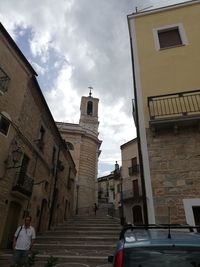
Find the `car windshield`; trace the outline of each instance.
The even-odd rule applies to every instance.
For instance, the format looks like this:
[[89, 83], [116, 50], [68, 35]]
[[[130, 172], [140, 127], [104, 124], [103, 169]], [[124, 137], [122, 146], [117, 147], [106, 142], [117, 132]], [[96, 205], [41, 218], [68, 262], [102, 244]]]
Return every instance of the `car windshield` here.
[[155, 247], [153, 248], [128, 248], [124, 249], [123, 263], [123, 267], [200, 267], [200, 248], [190, 249], [192, 248], [175, 247], [171, 247], [163, 248], [159, 247]]

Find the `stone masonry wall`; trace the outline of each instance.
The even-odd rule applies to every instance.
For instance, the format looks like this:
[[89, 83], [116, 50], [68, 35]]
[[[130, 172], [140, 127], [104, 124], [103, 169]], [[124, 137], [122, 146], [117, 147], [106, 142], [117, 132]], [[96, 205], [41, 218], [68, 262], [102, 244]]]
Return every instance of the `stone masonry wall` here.
[[151, 177], [156, 219], [156, 223], [169, 223], [169, 207], [170, 211], [171, 223], [186, 223], [184, 207], [183, 206], [183, 199], [200, 198], [200, 134], [197, 128], [181, 128], [177, 134], [174, 133], [172, 129], [160, 131], [154, 138], [149, 128], [147, 131], [147, 135], [149, 156]]

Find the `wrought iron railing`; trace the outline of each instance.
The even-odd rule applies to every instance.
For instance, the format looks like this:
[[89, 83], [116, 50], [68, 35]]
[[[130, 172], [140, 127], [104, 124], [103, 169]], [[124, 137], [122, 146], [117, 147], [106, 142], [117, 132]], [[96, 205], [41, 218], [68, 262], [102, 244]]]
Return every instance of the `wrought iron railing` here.
[[169, 94], [165, 95], [153, 96], [148, 97], [148, 105], [150, 118], [151, 120], [164, 118], [189, 116], [200, 115], [200, 90], [195, 90], [197, 91], [184, 92]]
[[128, 168], [129, 176], [131, 176], [135, 175], [139, 173], [139, 164], [136, 164], [136, 165], [129, 167]]
[[15, 180], [12, 189], [12, 191], [21, 193], [26, 196], [30, 197], [32, 193], [34, 181], [31, 177], [27, 176], [26, 174], [22, 172], [18, 172], [17, 174], [16, 172]]
[[142, 196], [139, 191], [136, 193], [133, 192], [133, 190], [123, 190], [123, 200], [133, 199], [136, 200], [140, 201], [138, 200], [142, 199]]

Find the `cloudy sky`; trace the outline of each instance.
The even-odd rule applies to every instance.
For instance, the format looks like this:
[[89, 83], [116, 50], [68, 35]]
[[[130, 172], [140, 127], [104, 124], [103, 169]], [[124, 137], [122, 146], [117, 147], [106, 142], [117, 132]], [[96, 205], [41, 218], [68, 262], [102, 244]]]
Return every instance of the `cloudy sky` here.
[[131, 111], [131, 103], [133, 96], [131, 61], [127, 21], [127, 15], [133, 13], [136, 7], [140, 10], [144, 8], [153, 8], [186, 1], [176, 0], [37, 0], [0, 0], [0, 21], [14, 39], [19, 47], [38, 74], [38, 81], [55, 120], [73, 123], [78, 123], [80, 115], [80, 104], [81, 96], [89, 94], [88, 86], [94, 87], [93, 96], [100, 99], [99, 108], [100, 133], [99, 137], [103, 142], [101, 148], [102, 152], [99, 161], [99, 176], [107, 174], [114, 169], [115, 160], [121, 163], [120, 145], [136, 137], [136, 133]]

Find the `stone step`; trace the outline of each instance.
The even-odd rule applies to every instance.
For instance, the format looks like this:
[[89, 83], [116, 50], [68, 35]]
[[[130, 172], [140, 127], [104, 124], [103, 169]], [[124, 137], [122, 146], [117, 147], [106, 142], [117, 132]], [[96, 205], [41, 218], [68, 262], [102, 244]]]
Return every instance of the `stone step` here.
[[81, 215], [79, 216], [75, 216], [67, 219], [66, 221], [79, 220], [85, 220], [89, 221], [93, 220], [98, 221], [96, 220], [103, 221], [118, 221], [119, 219], [113, 217], [107, 216], [85, 216]]
[[118, 221], [104, 220], [83, 220], [79, 219], [81, 220], [74, 220], [66, 221], [66, 223], [67, 225], [72, 223], [76, 223], [80, 224], [84, 223], [85, 224], [106, 224], [106, 225], [108, 224], [119, 225], [119, 222]]
[[45, 248], [46, 247], [39, 247], [35, 246], [34, 249], [34, 250], [39, 252], [42, 255], [60, 255], [71, 256], [75, 256], [80, 255], [78, 256], [84, 255], [90, 256], [103, 255], [112, 255], [115, 249], [114, 246], [107, 247], [103, 247], [103, 243], [102, 246], [90, 246], [86, 245], [81, 247], [81, 245], [77, 247], [73, 246], [72, 248], [68, 247], [57, 246], [49, 247], [49, 246]]
[[[92, 256], [84, 255], [78, 256], [80, 255], [73, 256], [67, 255], [69, 256], [61, 255], [51, 255], [58, 258], [58, 264], [55, 266], [60, 267], [87, 267], [85, 266], [94, 267], [98, 266], [100, 267], [101, 265], [106, 267], [112, 265], [108, 265], [107, 256]], [[49, 257], [49, 255], [44, 255], [40, 254], [36, 256], [36, 262], [35, 266], [40, 267], [44, 267], [45, 263], [46, 263]], [[10, 264], [10, 259], [11, 255], [1, 255], [0, 258], [0, 266], [3, 267], [8, 267]]]
[[47, 242], [50, 243], [66, 243], [66, 244], [70, 242], [77, 243], [83, 243], [87, 244], [96, 242], [101, 243], [103, 242], [104, 243], [116, 242], [118, 238], [118, 235], [114, 236], [107, 236], [103, 235], [99, 236], [62, 236], [57, 236], [49, 235], [47, 236], [38, 236], [36, 240], [37, 243]]
[[[58, 231], [73, 230], [86, 230], [84, 229], [93, 230], [116, 230], [120, 231], [121, 230], [121, 226], [117, 225], [105, 226], [99, 225], [101, 226], [93, 226], [89, 225], [91, 226], [85, 225], [64, 225], [59, 227], [59, 226], [54, 228], [54, 231]], [[52, 231], [49, 231], [46, 233], [50, 232]]]
[[91, 227], [89, 226], [96, 227], [94, 226], [99, 227], [115, 227], [120, 226], [120, 224], [106, 223], [99, 223], [93, 222], [95, 223], [89, 223], [91, 224], [84, 222], [73, 222], [71, 223], [59, 225], [53, 228], [54, 229], [66, 227], [71, 225], [76, 226], [80, 226], [80, 227], [82, 226]]
[[115, 236], [119, 235], [119, 230], [104, 230], [106, 229], [100, 230], [93, 230], [85, 229], [83, 230], [75, 230], [55, 231], [47, 232], [40, 236], [57, 236], [57, 237], [61, 236], [65, 237], [68, 236], [72, 237], [70, 236], [95, 236], [93, 235], [97, 236], [101, 235], [108, 236], [106, 235], [113, 236], [113, 235]]
[[76, 249], [88, 249], [86, 250], [92, 249], [97, 250], [95, 249], [102, 250], [108, 250], [112, 249], [113, 252], [114, 248], [115, 250], [116, 244], [110, 243], [112, 244], [108, 244], [102, 243], [104, 244], [97, 243], [93, 244], [83, 243], [79, 244], [73, 243], [68, 244], [54, 243], [37, 243], [37, 241], [34, 245], [33, 250], [39, 251], [44, 250], [60, 249], [64, 250], [63, 249], [71, 250]]

